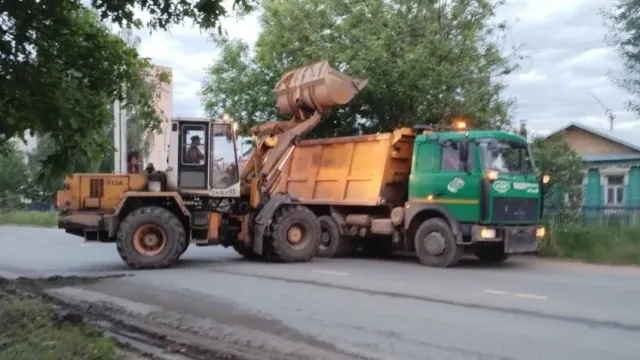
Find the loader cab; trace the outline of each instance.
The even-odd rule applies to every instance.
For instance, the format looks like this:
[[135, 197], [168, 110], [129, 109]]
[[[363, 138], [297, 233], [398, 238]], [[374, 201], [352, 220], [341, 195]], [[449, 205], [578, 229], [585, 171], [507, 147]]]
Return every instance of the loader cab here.
[[182, 193], [215, 197], [236, 197], [240, 195], [240, 186], [237, 160], [235, 127], [233, 122], [218, 122], [195, 118], [186, 118], [172, 121], [169, 161], [167, 172], [167, 184], [169, 189], [175, 189]]

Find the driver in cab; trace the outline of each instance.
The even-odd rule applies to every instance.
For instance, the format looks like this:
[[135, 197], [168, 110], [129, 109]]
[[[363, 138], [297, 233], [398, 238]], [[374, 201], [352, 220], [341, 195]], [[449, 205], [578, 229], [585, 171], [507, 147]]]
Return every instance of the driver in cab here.
[[191, 136], [191, 144], [187, 150], [185, 158], [185, 162], [189, 164], [200, 164], [204, 161], [205, 157], [198, 147], [201, 145], [201, 138], [197, 135]]

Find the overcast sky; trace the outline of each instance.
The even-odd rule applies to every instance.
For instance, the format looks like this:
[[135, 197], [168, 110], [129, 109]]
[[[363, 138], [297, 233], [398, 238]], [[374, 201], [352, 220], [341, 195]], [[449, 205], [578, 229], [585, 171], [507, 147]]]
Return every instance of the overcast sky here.
[[[521, 44], [523, 53], [527, 58], [521, 62], [521, 69], [507, 79], [508, 93], [516, 98], [519, 105], [515, 114], [516, 121], [526, 119], [529, 127], [543, 134], [572, 122], [581, 122], [595, 127], [608, 128], [608, 121], [603, 108], [589, 93], [596, 95], [616, 116], [616, 130], [627, 130], [640, 133], [640, 122], [635, 122], [634, 116], [625, 110], [625, 101], [630, 98], [625, 92], [613, 86], [607, 77], [608, 72], [618, 70], [618, 59], [604, 43], [606, 30], [599, 11], [611, 0], [508, 0], [508, 4], [499, 12], [499, 18], [508, 20], [512, 25], [508, 46]], [[141, 52], [143, 56], [151, 57], [154, 63], [173, 68], [173, 115], [192, 116], [204, 116], [197, 93], [204, 79], [205, 69], [216, 56], [215, 48], [206, 35], [190, 26], [173, 27], [171, 33], [159, 32], [152, 35], [142, 34]], [[239, 22], [234, 19], [227, 19], [222, 23], [230, 36], [241, 38], [252, 44], [258, 36], [259, 29], [255, 13]]]

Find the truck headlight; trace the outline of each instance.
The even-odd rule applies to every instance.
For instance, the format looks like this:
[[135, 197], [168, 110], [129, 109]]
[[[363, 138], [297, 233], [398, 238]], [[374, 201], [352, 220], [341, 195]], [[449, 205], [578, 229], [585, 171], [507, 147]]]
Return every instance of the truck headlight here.
[[149, 181], [148, 184], [148, 188], [150, 192], [161, 192], [162, 190], [162, 185], [160, 181]]
[[543, 227], [538, 227], [536, 230], [536, 238], [542, 238], [544, 237], [546, 233], [546, 229]]
[[492, 239], [496, 238], [496, 231], [495, 229], [487, 228], [483, 228], [480, 232], [480, 237], [483, 239]]

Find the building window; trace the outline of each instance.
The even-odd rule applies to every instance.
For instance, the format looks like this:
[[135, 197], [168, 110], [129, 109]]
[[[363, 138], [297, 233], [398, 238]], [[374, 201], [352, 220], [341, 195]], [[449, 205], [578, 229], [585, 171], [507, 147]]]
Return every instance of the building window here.
[[624, 203], [624, 175], [610, 175], [606, 177], [606, 184], [605, 201], [606, 205], [615, 206], [622, 206]]

